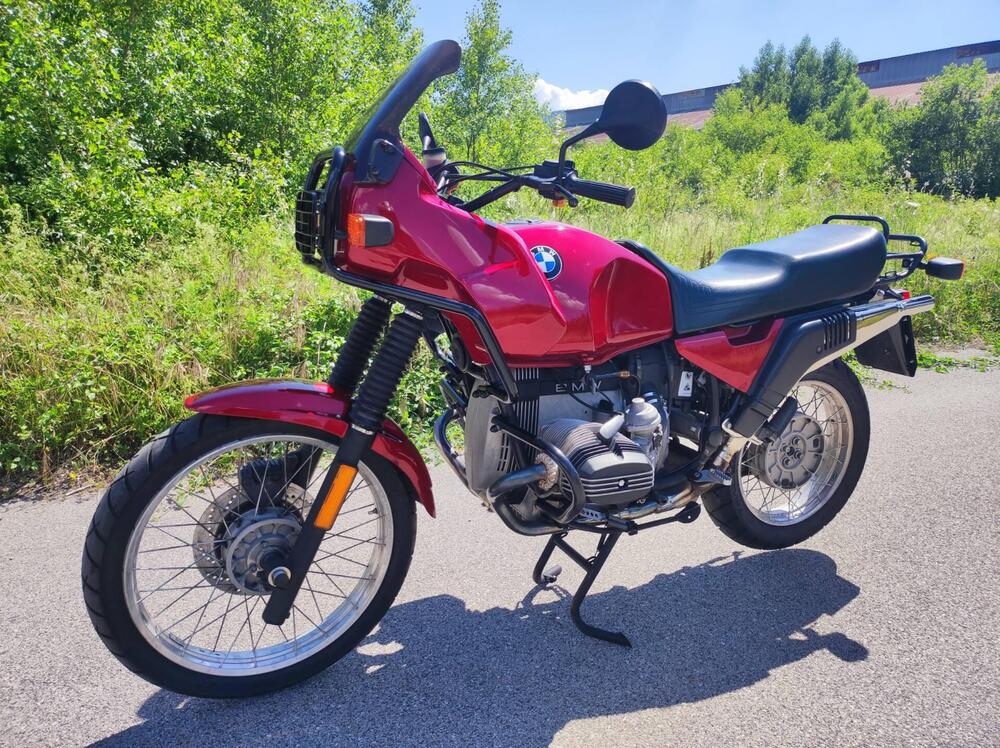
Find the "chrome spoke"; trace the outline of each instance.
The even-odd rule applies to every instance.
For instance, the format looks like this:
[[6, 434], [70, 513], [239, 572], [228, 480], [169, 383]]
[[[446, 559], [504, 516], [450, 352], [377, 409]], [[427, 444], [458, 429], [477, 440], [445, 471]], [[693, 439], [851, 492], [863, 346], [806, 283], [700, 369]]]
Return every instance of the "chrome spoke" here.
[[799, 384], [792, 394], [799, 400], [799, 410], [781, 436], [768, 445], [748, 446], [738, 460], [735, 482], [748, 508], [759, 519], [769, 524], [784, 525], [796, 524], [811, 516], [827, 502], [841, 482], [853, 442], [853, 424], [848, 406], [842, 395], [831, 386], [817, 380], [806, 380]]
[[387, 572], [392, 541], [392, 516], [385, 491], [367, 466], [361, 465], [356, 483], [345, 498], [338, 524], [324, 537], [320, 552], [309, 570], [289, 619], [283, 626], [267, 625], [261, 617], [270, 590], [266, 573], [275, 551], [288, 553], [336, 449], [313, 438], [288, 435], [245, 438], [213, 450], [178, 473], [151, 502], [140, 519], [126, 549], [125, 585], [129, 612], [143, 637], [163, 656], [190, 669], [209, 674], [237, 676], [276, 670], [310, 657], [343, 635], [371, 604]]

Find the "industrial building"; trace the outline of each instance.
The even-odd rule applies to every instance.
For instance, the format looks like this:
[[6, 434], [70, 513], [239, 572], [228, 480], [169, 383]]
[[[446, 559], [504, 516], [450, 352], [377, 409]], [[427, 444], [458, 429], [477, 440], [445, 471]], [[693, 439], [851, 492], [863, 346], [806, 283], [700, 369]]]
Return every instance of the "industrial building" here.
[[[939, 74], [948, 64], [969, 64], [976, 59], [983, 59], [989, 72], [1000, 72], [1000, 40], [996, 40], [861, 62], [858, 65], [858, 75], [871, 90], [872, 95], [888, 99], [892, 103], [918, 101], [920, 88], [927, 79]], [[720, 93], [737, 84], [727, 84], [662, 95], [668, 110], [668, 122], [679, 122], [699, 128], [710, 115], [716, 98]], [[572, 128], [584, 126], [596, 120], [600, 113], [602, 106], [594, 106], [565, 111], [565, 127]]]

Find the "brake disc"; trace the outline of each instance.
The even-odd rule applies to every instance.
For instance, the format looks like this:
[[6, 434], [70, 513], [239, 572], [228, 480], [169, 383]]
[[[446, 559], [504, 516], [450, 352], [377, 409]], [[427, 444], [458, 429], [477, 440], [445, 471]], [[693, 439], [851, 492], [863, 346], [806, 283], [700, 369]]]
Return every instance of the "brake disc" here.
[[[222, 591], [232, 593], [238, 592], [259, 594], [252, 581], [248, 587], [244, 578], [250, 563], [243, 557], [251, 552], [246, 546], [236, 557], [237, 562], [234, 567], [230, 562], [234, 543], [242, 544], [254, 539], [274, 550], [278, 544], [275, 534], [282, 536], [286, 542], [294, 543], [308, 506], [306, 491], [294, 483], [287, 486], [280, 498], [272, 496], [262, 500], [260, 506], [242, 490], [233, 488], [218, 495], [203, 512], [193, 533], [192, 550], [195, 562], [204, 579]], [[289, 530], [294, 525], [294, 534]]]
[[239, 508], [248, 501], [244, 493], [237, 489], [230, 489], [216, 498], [203, 512], [194, 531], [192, 549], [197, 567], [205, 579], [219, 589], [228, 592], [235, 592], [238, 588], [228, 577], [225, 560], [225, 552], [232, 530], [229, 525], [230, 521], [235, 522], [240, 518]]

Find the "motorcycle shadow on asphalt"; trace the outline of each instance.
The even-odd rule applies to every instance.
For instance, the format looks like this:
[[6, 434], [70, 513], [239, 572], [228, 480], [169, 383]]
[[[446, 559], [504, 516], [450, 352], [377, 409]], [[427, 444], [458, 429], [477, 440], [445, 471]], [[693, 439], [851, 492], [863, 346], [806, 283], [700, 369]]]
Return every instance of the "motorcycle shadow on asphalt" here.
[[[584, 637], [569, 621], [569, 592], [558, 586], [532, 589], [516, 609], [469, 610], [459, 598], [443, 595], [397, 604], [360, 648], [311, 681], [276, 694], [236, 703], [186, 698], [162, 690], [146, 701], [138, 713], [145, 721], [103, 741], [101, 745], [174, 744], [244, 745], [251, 743], [350, 745], [486, 745], [547, 746], [567, 722], [703, 700], [753, 685], [777, 668], [823, 652], [849, 663], [867, 659], [868, 648], [842, 633], [820, 633], [813, 627], [832, 628], [829, 619], [860, 594], [858, 586], [839, 576], [833, 559], [813, 550], [794, 549], [743, 556], [739, 553], [657, 576], [636, 588], [617, 587], [590, 595], [581, 608], [586, 621], [629, 634], [634, 646], [629, 650]], [[568, 568], [563, 581], [571, 588], [580, 578]]]

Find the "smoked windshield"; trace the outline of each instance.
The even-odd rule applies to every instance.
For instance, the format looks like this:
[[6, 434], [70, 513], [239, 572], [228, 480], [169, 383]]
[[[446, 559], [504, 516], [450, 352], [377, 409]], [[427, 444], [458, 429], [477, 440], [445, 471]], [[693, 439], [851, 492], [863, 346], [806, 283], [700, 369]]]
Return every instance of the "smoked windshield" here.
[[401, 140], [400, 127], [402, 120], [433, 81], [458, 69], [461, 57], [461, 49], [456, 41], [444, 40], [433, 43], [422, 51], [393, 83], [387, 87], [370, 108], [368, 119], [356, 129], [348, 139], [345, 149], [356, 157], [355, 181], [368, 182], [372, 148], [377, 139], [386, 139], [398, 144]]

